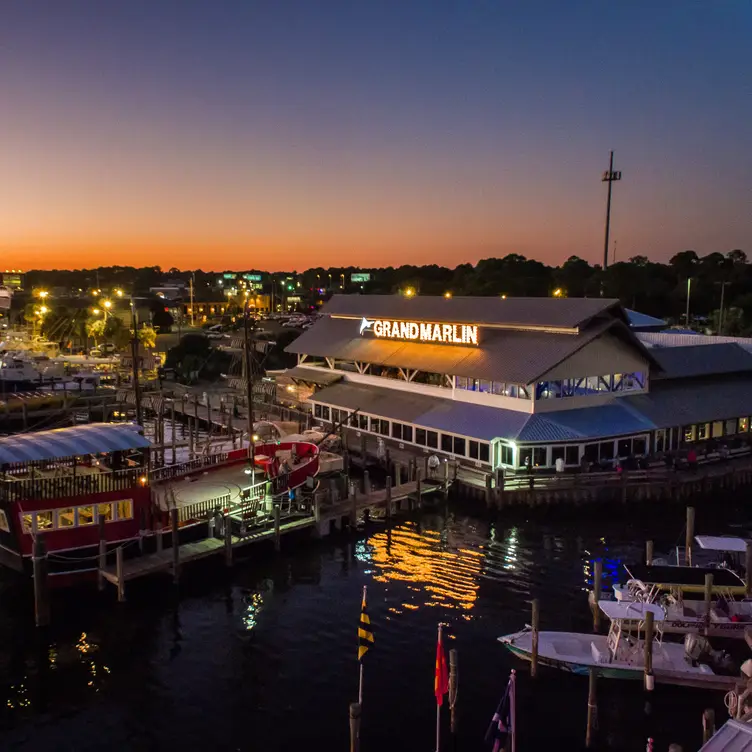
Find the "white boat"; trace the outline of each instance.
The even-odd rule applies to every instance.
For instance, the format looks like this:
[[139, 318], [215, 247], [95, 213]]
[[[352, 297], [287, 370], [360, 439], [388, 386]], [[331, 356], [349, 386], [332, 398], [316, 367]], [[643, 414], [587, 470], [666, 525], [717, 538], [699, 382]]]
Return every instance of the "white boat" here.
[[[586, 674], [594, 667], [600, 677], [624, 679], [641, 679], [644, 673], [644, 640], [640, 637], [646, 613], [652, 612], [654, 617], [653, 672], [657, 680], [673, 683], [682, 683], [681, 678], [692, 677], [694, 684], [717, 683], [718, 677], [710, 666], [699, 662], [687, 653], [684, 644], [663, 643], [664, 611], [658, 605], [636, 602], [599, 601], [598, 606], [611, 623], [608, 635], [604, 635], [551, 631], [540, 631], [538, 637], [538, 663], [576, 674]], [[524, 660], [531, 660], [532, 648], [532, 631], [527, 627], [520, 632], [498, 638], [513, 654]]]
[[18, 391], [29, 390], [39, 387], [41, 380], [41, 375], [39, 371], [31, 361], [16, 353], [6, 353], [0, 355], [0, 393]]

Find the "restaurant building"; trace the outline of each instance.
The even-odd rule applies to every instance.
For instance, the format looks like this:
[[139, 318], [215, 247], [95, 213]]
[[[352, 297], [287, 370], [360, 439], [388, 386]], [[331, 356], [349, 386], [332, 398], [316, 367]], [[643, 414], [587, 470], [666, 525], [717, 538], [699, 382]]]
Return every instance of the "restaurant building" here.
[[616, 299], [427, 297], [336, 295], [322, 308], [320, 320], [286, 349], [298, 355], [298, 365], [285, 375], [305, 389], [315, 417], [323, 422], [346, 419], [351, 431], [382, 437], [386, 443], [458, 459], [479, 467], [517, 469], [528, 465], [551, 469], [559, 458], [570, 468], [586, 461], [607, 465], [616, 459], [652, 455], [711, 440], [735, 441], [748, 435], [752, 403], [752, 340], [705, 337], [674, 338], [669, 334], [634, 332], [629, 315]]

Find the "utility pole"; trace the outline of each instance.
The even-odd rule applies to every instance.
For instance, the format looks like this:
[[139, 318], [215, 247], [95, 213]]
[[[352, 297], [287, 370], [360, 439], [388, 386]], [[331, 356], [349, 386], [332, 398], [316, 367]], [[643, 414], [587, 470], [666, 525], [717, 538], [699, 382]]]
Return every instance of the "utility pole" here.
[[251, 357], [251, 341], [249, 333], [249, 309], [246, 301], [244, 308], [244, 348], [246, 379], [248, 406], [248, 424], [249, 452], [248, 456], [252, 477], [255, 477], [255, 447], [253, 438], [254, 434], [254, 416], [253, 373]]
[[190, 301], [191, 323], [191, 327], [195, 327], [194, 312], [194, 274], [192, 271], [190, 282]]
[[724, 281], [720, 284], [722, 285], [720, 303], [719, 319], [718, 330], [718, 335], [723, 335], [724, 317], [724, 302], [726, 281]]
[[688, 330], [690, 327], [690, 321], [689, 317], [690, 313], [690, 304], [691, 282], [691, 278], [687, 278], [687, 283], [686, 309], [685, 319], [685, 323]]
[[621, 180], [622, 176], [621, 171], [613, 171], [614, 153], [615, 152], [611, 151], [609, 169], [603, 173], [602, 182], [608, 182], [607, 205], [605, 232], [604, 254], [603, 265], [604, 272], [608, 268], [609, 246], [610, 224], [612, 189], [612, 182]]
[[137, 320], [135, 306], [132, 295], [130, 301], [131, 307], [133, 335], [131, 341], [132, 363], [132, 373], [134, 392], [136, 415], [136, 422], [139, 426], [143, 426], [142, 422], [141, 399], [138, 372], [138, 351]]

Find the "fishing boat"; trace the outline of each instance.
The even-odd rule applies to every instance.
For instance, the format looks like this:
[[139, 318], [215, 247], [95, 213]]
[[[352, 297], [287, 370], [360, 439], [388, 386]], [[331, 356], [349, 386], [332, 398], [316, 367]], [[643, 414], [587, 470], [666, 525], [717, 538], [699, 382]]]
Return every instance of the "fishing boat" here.
[[[542, 631], [538, 633], [538, 663], [576, 674], [587, 674], [591, 668], [595, 668], [599, 676], [617, 679], [641, 679], [644, 673], [644, 641], [640, 636], [647, 612], [653, 613], [654, 625], [653, 654], [653, 672], [656, 678], [670, 683], [682, 683], [682, 678], [691, 677], [694, 684], [713, 683], [718, 679], [712, 667], [698, 660], [699, 656], [694, 651], [696, 641], [689, 646], [663, 642], [664, 611], [659, 605], [636, 602], [599, 601], [598, 607], [610, 621], [609, 635], [587, 634], [570, 632]], [[498, 638], [511, 653], [524, 660], [531, 661], [533, 632], [527, 627], [522, 631]]]
[[31, 360], [19, 353], [7, 352], [0, 355], [0, 394], [34, 389], [39, 386], [42, 379], [39, 371]]
[[627, 576], [626, 584], [614, 586], [614, 592], [617, 600], [629, 600], [629, 581], [637, 581], [662, 592], [669, 592], [677, 596], [691, 594], [705, 594], [705, 575], [713, 575], [713, 594], [731, 597], [743, 597], [746, 593], [746, 583], [733, 569], [724, 568], [631, 564], [623, 566]]
[[277, 442], [255, 445], [255, 461], [252, 467], [246, 449], [215, 453], [150, 470], [152, 447], [139, 425], [132, 423], [101, 423], [29, 433], [0, 438], [0, 564], [30, 575], [34, 540], [42, 535], [48, 552], [48, 567], [52, 584], [67, 584], [97, 573], [100, 534], [109, 548], [124, 546], [125, 557], [138, 553], [140, 546], [169, 527], [170, 509], [177, 508], [181, 540], [211, 514], [222, 513], [238, 531], [269, 521], [273, 503], [285, 498], [289, 511], [298, 488], [308, 485], [312, 487], [319, 468], [318, 446], [305, 442]]

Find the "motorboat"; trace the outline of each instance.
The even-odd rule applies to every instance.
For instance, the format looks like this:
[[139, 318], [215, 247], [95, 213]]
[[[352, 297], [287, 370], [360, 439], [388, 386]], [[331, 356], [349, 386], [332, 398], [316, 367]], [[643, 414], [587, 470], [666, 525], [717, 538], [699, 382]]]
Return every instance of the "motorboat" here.
[[0, 355], [0, 393], [30, 390], [39, 386], [42, 377], [39, 371], [32, 361], [17, 353], [6, 352]]
[[[652, 652], [652, 668], [656, 681], [679, 684], [688, 683], [695, 685], [717, 685], [719, 677], [709, 663], [710, 658], [723, 659], [707, 649], [707, 644], [695, 635], [688, 635], [684, 644], [663, 641], [665, 618], [664, 610], [656, 604], [619, 601], [598, 601], [598, 607], [610, 621], [610, 628], [607, 635], [552, 631], [539, 631], [538, 636], [538, 663], [576, 674], [588, 674], [593, 667], [600, 677], [618, 679], [641, 679], [645, 670], [645, 642], [641, 635], [644, 630], [645, 618], [649, 612], [653, 614], [654, 633]], [[529, 662], [532, 656], [533, 631], [526, 626], [522, 631], [497, 638], [512, 654]]]

